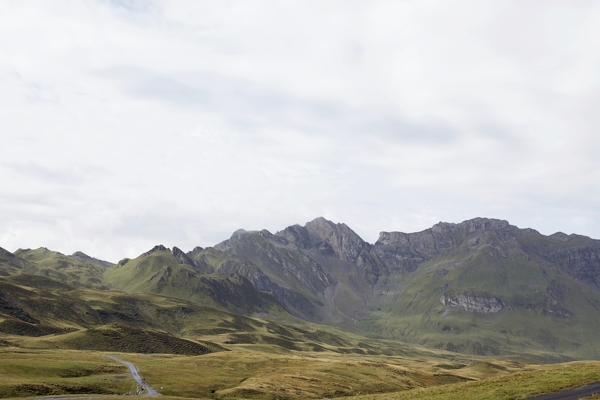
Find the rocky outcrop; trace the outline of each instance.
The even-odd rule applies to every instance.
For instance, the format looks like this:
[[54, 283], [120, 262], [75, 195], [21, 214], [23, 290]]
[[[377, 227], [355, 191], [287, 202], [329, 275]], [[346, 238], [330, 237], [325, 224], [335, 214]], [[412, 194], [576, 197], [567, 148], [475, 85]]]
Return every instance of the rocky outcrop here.
[[250, 262], [246, 261], [242, 262], [237, 262], [232, 260], [228, 260], [219, 266], [218, 273], [224, 275], [229, 275], [234, 274], [243, 276], [250, 281], [257, 290], [267, 292], [272, 292], [274, 288], [273, 283], [257, 266]]
[[248, 261], [265, 270], [268, 274], [272, 273], [278, 276], [291, 287], [296, 287], [299, 283], [315, 294], [320, 294], [329, 286], [335, 283], [335, 279], [323, 269], [319, 263], [308, 257], [296, 246], [290, 244], [288, 240], [281, 236], [272, 234], [266, 230], [249, 232], [249, 231], [238, 230], [231, 238], [215, 246], [214, 249], [225, 253], [229, 256], [242, 261]]
[[585, 236], [577, 235], [568, 235], [558, 232], [537, 242], [531, 243], [527, 243], [525, 247], [527, 251], [541, 257], [546, 261], [559, 267], [566, 273], [572, 277], [592, 287], [597, 290], [600, 290], [600, 240], [595, 240]]
[[511, 308], [502, 300], [496, 297], [476, 296], [465, 294], [447, 295], [445, 294], [440, 297], [440, 301], [444, 306], [461, 309], [465, 311], [485, 314], [498, 312], [506, 308]]
[[172, 252], [173, 256], [179, 260], [182, 264], [190, 265], [191, 266], [196, 267], [196, 263], [185, 253], [180, 249], [179, 248], [174, 246], [172, 250]]
[[302, 317], [298, 312], [309, 318], [314, 317], [317, 309], [305, 296], [292, 289], [285, 288], [273, 282], [255, 265], [250, 262], [236, 262], [229, 259], [219, 267], [218, 273], [224, 275], [236, 275], [241, 276], [248, 280], [256, 290], [269, 293], [290, 311], [294, 315]]
[[187, 253], [185, 254], [189, 257], [193, 259], [196, 256], [202, 253], [204, 249], [202, 247], [198, 246], [197, 245], [194, 249]]
[[301, 249], [309, 249], [313, 247], [308, 230], [306, 228], [297, 224], [288, 227], [281, 231], [276, 233], [276, 236], [283, 238], [289, 242], [295, 245]]
[[301, 249], [316, 253], [326, 257], [335, 257], [357, 266], [359, 274], [362, 274], [362, 278], [373, 286], [381, 276], [388, 273], [386, 265], [375, 252], [372, 245], [366, 242], [345, 224], [337, 224], [320, 217], [302, 227], [298, 225], [291, 226], [275, 235], [278, 236], [297, 246]]
[[341, 259], [352, 263], [356, 262], [362, 254], [369, 251], [371, 246], [345, 224], [336, 224], [321, 217], [307, 223], [305, 228], [310, 238], [313, 248], [320, 249], [323, 254], [335, 254]]
[[[512, 236], [512, 227], [507, 221], [494, 219], [477, 218], [457, 224], [440, 222], [429, 229], [414, 233], [390, 232], [381, 232], [378, 240], [374, 245], [375, 253], [393, 270], [410, 272], [415, 271], [420, 264], [428, 261], [447, 251], [452, 251], [462, 244], [464, 240], [470, 237], [474, 239], [471, 243], [472, 247], [485, 244], [477, 239], [489, 231], [505, 231], [506, 236]], [[494, 243], [485, 243], [491, 245]]]
[[159, 251], [169, 251], [171, 250], [167, 248], [161, 244], [155, 246], [151, 249], [145, 253], [143, 254], [148, 255], [149, 255], [154, 252]]

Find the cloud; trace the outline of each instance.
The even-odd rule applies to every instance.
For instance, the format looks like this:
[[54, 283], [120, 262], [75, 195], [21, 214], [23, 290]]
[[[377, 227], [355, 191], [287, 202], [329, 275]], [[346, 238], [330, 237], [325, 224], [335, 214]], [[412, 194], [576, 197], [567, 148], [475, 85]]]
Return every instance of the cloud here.
[[293, 94], [258, 85], [249, 80], [234, 78], [208, 72], [165, 74], [150, 70], [132, 67], [120, 67], [102, 71], [96, 74], [113, 82], [127, 95], [136, 98], [156, 101], [179, 110], [185, 109], [189, 112], [205, 111], [222, 114], [230, 124], [237, 127], [254, 129], [271, 125], [281, 129], [301, 131], [308, 135], [328, 135], [346, 140], [350, 136], [361, 136], [378, 137], [383, 140], [398, 142], [409, 144], [419, 142], [443, 145], [455, 139], [458, 134], [452, 127], [413, 123], [402, 119], [394, 110], [374, 110], [370, 107], [352, 107], [337, 100], [327, 102], [320, 99], [303, 98]]
[[24, 179], [34, 179], [38, 184], [42, 185], [45, 183], [52, 183], [64, 185], [74, 185], [79, 184], [84, 180], [83, 176], [73, 171], [69, 171], [60, 169], [56, 169], [45, 167], [30, 161], [26, 163], [0, 163], [0, 167], [8, 169], [11, 173], [19, 175]]
[[279, 230], [290, 224], [303, 223], [320, 215], [349, 225], [368, 240], [375, 241], [380, 230], [418, 231], [440, 220], [454, 222], [478, 216], [498, 217], [548, 233], [560, 230], [600, 237], [595, 189], [600, 181], [598, 98], [600, 7], [590, 2], [440, 2], [244, 2], [84, 1], [0, 2], [0, 115], [3, 121], [0, 208], [0, 246], [5, 248], [47, 246], [68, 254], [76, 250], [113, 260], [135, 255], [160, 242], [185, 248], [211, 245], [228, 237], [236, 228]]

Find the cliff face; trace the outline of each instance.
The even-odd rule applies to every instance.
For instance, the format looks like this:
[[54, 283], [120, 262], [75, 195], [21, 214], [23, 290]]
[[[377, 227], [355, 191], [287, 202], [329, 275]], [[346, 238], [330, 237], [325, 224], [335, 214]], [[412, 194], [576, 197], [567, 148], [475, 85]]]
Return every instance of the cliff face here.
[[595, 240], [584, 236], [574, 235], [566, 235], [562, 233], [558, 233], [549, 237], [545, 243], [541, 244], [535, 244], [527, 246], [528, 251], [541, 257], [548, 262], [559, 267], [566, 273], [572, 277], [587, 284], [597, 290], [600, 290], [600, 240]]
[[442, 304], [447, 307], [457, 308], [465, 311], [485, 314], [498, 312], [503, 309], [510, 308], [504, 301], [496, 297], [475, 296], [464, 294], [458, 294], [453, 296], [443, 295], [439, 299]]
[[[381, 232], [378, 240], [374, 246], [376, 254], [393, 270], [404, 272], [414, 272], [419, 265], [447, 252], [454, 250], [469, 238], [477, 237], [488, 231], [512, 231], [511, 227], [507, 221], [493, 219], [477, 218], [457, 224], [441, 222], [424, 231], [415, 233], [389, 232]], [[481, 244], [475, 240], [476, 244]]]
[[[436, 265], [436, 276], [444, 277], [440, 283], [440, 290], [452, 289], [455, 294], [465, 290], [483, 293], [477, 296], [458, 294], [452, 297], [438, 294], [435, 298], [446, 307], [477, 313], [494, 313], [504, 309], [537, 308], [551, 314], [565, 316], [571, 314], [562, 304], [564, 299], [553, 300], [556, 304], [544, 303], [550, 283], [544, 268], [558, 268], [574, 279], [600, 290], [600, 242], [582, 236], [558, 234], [547, 237], [532, 229], [520, 229], [503, 220], [478, 218], [455, 224], [441, 222], [424, 231], [415, 233], [381, 232], [379, 239], [373, 246], [366, 242], [345, 224], [337, 224], [322, 218], [317, 218], [304, 226], [292, 225], [274, 235], [265, 230], [252, 232], [240, 230], [235, 232], [230, 239], [214, 247], [228, 254], [253, 263], [263, 274], [264, 278], [249, 272], [237, 271], [254, 283], [256, 289], [275, 293], [284, 289], [297, 293], [310, 293], [313, 297], [311, 301], [322, 301], [329, 287], [337, 293], [341, 283], [368, 307], [388, 301], [388, 296], [399, 291], [391, 282], [400, 282], [419, 272], [423, 265]], [[509, 307], [503, 297], [514, 298], [515, 305]], [[450, 262], [440, 262], [445, 259], [454, 260]], [[403, 298], [396, 304], [403, 305]]]

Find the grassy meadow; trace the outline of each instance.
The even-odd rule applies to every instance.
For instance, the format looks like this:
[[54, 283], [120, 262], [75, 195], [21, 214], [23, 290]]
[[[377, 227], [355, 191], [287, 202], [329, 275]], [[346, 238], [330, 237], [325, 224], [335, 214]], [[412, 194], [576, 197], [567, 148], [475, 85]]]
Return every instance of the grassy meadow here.
[[135, 364], [146, 381], [168, 398], [259, 399], [309, 399], [347, 397], [377, 400], [400, 399], [521, 399], [536, 395], [580, 386], [600, 379], [600, 362], [576, 362], [548, 365], [531, 364], [501, 359], [473, 357], [459, 359], [430, 352], [426, 349], [414, 348], [409, 356], [400, 356], [343, 354], [330, 351], [309, 352], [289, 350], [278, 346], [261, 344], [222, 345], [228, 350], [197, 356], [125, 353], [54, 349], [33, 349], [10, 347], [0, 347], [0, 397], [4, 398], [80, 394], [119, 395], [135, 391], [136, 385], [123, 365], [108, 359], [105, 355], [112, 355]]

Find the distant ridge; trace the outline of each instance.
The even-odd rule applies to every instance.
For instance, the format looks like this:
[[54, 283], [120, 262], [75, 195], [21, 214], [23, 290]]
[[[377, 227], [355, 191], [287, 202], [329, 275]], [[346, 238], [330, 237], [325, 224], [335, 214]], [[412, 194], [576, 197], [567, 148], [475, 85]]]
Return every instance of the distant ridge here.
[[197, 247], [187, 253], [176, 247], [171, 249], [158, 245], [134, 259], [124, 259], [116, 265], [95, 259], [80, 252], [67, 256], [45, 249], [0, 252], [0, 275], [11, 276], [26, 272], [48, 277], [74, 286], [121, 290], [132, 293], [155, 293], [240, 314], [316, 322], [371, 336], [419, 344], [447, 351], [494, 355], [512, 354], [524, 351], [548, 351], [576, 357], [600, 358], [597, 348], [600, 344], [600, 241], [584, 236], [559, 232], [546, 236], [533, 229], [521, 229], [501, 219], [476, 218], [458, 223], [441, 222], [419, 233], [382, 232], [373, 245], [365, 241], [348, 226], [319, 217], [302, 225], [292, 225], [278, 232], [237, 230], [230, 238], [212, 247]]

